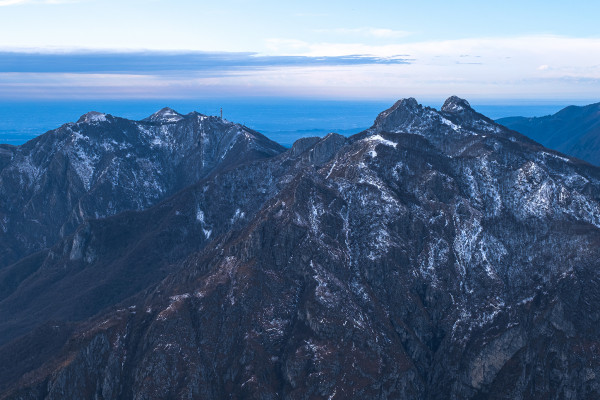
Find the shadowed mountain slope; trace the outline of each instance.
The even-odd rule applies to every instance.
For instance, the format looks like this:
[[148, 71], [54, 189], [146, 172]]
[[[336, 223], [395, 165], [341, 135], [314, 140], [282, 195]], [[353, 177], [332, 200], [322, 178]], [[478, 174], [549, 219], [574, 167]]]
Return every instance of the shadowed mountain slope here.
[[[193, 228], [197, 233], [166, 246], [165, 251], [202, 234], [205, 239], [173, 265], [163, 279], [83, 323], [46, 325], [0, 348], [0, 360], [13, 360], [19, 373], [4, 372], [2, 399], [102, 398], [107, 399], [180, 398], [282, 398], [473, 399], [496, 398], [527, 399], [596, 399], [600, 394], [599, 322], [600, 318], [600, 169], [547, 149], [475, 112], [466, 101], [452, 96], [439, 111], [419, 105], [414, 99], [401, 100], [378, 116], [372, 128], [346, 140], [338, 136], [300, 140], [286, 154], [223, 171], [151, 209], [134, 215], [146, 215], [165, 206], [165, 214], [184, 216], [186, 221], [169, 220], [168, 226]], [[61, 249], [92, 269], [110, 252], [99, 249], [115, 246], [99, 234], [83, 241], [76, 238], [88, 228], [81, 226]], [[244, 198], [226, 199], [222, 207], [211, 202], [218, 193], [238, 194], [244, 181]], [[125, 214], [100, 222], [116, 224]], [[12, 385], [8, 376], [21, 377]], [[53, 340], [44, 346], [44, 334]], [[198, 202], [199, 192], [209, 196]], [[103, 232], [93, 226], [89, 232]]]
[[17, 147], [4, 145], [0, 149], [0, 267], [5, 266], [33, 252], [51, 246], [61, 238], [70, 235], [78, 225], [91, 218], [101, 218], [129, 210], [140, 210], [148, 207], [215, 171], [244, 162], [280, 154], [285, 149], [259, 133], [237, 124], [195, 113], [183, 116], [170, 109], [163, 109], [142, 121], [132, 121], [93, 111], [81, 117], [77, 123], [70, 123]]

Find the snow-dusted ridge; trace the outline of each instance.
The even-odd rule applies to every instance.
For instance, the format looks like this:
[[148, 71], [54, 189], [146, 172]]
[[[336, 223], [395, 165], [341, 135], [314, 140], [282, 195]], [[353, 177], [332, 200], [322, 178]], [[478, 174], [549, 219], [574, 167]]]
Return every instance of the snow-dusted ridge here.
[[519, 141], [525, 143], [531, 141], [521, 135], [502, 126], [474, 110], [467, 101], [455, 96], [450, 96], [439, 110], [421, 105], [413, 98], [402, 99], [396, 102], [391, 108], [380, 113], [375, 120], [373, 126], [357, 136], [362, 137], [383, 132], [394, 133], [404, 133], [422, 136], [428, 140], [432, 145], [445, 152], [454, 155], [458, 155], [468, 146], [473, 144], [469, 138], [475, 136], [485, 137], [490, 136], [500, 139], [508, 139], [514, 142]]
[[180, 121], [185, 118], [183, 115], [168, 107], [167, 106], [141, 121], [144, 121], [158, 123], [175, 123]]
[[[77, 122], [64, 125], [12, 150], [8, 161], [0, 171], [0, 184], [15, 204], [8, 203], [0, 211], [0, 217], [10, 214], [0, 230], [0, 240], [12, 249], [5, 254], [24, 254], [52, 244], [62, 235], [70, 233], [78, 225], [88, 218], [102, 218], [128, 210], [142, 210], [182, 188], [225, 166], [279, 154], [285, 149], [260, 134], [240, 125], [194, 112], [184, 116], [169, 108], [164, 108], [142, 121], [133, 121], [94, 111], [84, 114]], [[62, 181], [64, 186], [59, 192], [49, 184]], [[31, 233], [25, 235], [15, 233], [24, 229]], [[48, 209], [48, 203], [55, 204], [56, 210]], [[0, 254], [0, 267], [3, 262]]]
[[107, 114], [95, 111], [91, 111], [81, 116], [77, 123], [82, 123], [91, 124], [103, 122], [106, 122], [109, 115]]
[[[101, 393], [103, 398], [169, 398], [559, 399], [600, 398], [600, 173], [597, 168], [552, 153], [474, 111], [460, 98], [448, 99], [441, 111], [419, 105], [413, 98], [400, 101], [379, 116], [373, 127], [348, 139], [334, 133], [323, 138], [304, 138], [277, 156], [232, 164], [191, 185], [158, 206], [83, 225], [44, 258], [44, 273], [56, 278], [48, 288], [33, 276], [34, 288], [50, 292], [58, 307], [74, 307], [70, 299], [55, 287], [64, 287], [64, 276], [82, 283], [67, 286], [91, 306], [107, 291], [89, 290], [100, 270], [108, 287], [119, 287], [120, 272], [150, 279], [142, 292], [78, 326], [55, 362], [30, 357], [44, 367], [27, 373], [19, 388], [19, 398], [64, 398], [64, 393]], [[160, 158], [181, 159], [179, 174], [270, 148], [260, 134], [215, 117], [186, 116], [178, 123], [133, 122], [123, 126], [118, 119], [91, 129], [65, 130], [65, 146], [93, 147], [98, 136], [112, 138], [104, 145], [140, 140], [134, 144], [149, 151], [136, 154], [137, 147], [123, 147], [130, 160], [141, 165], [125, 178], [133, 184], [124, 196], [137, 195], [136, 176], [160, 165]], [[43, 182], [35, 153], [22, 165], [36, 183]], [[46, 333], [23, 343], [23, 351], [38, 352], [48, 342]], [[134, 236], [124, 250], [112, 239], [119, 233]], [[0, 316], [15, 310], [0, 301]], [[90, 176], [90, 187], [98, 186], [97, 169]], [[39, 309], [55, 313], [56, 308], [44, 302]], [[0, 320], [0, 334], [10, 317]], [[120, 166], [130, 172], [137, 164]], [[0, 218], [2, 231], [10, 222]], [[92, 193], [93, 199], [111, 192]], [[158, 271], [171, 273], [147, 278]]]

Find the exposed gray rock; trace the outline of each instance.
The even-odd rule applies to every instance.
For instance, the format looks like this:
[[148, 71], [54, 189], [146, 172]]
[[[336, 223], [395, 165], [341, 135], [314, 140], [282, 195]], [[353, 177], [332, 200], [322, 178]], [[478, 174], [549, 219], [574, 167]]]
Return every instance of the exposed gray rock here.
[[60, 239], [73, 233], [80, 224], [91, 218], [103, 218], [128, 210], [142, 210], [218, 170], [248, 161], [272, 156], [280, 153], [285, 149], [258, 133], [240, 125], [196, 113], [184, 116], [166, 108], [141, 121], [132, 121], [97, 112], [87, 113], [75, 123], [69, 123], [17, 147], [0, 145], [0, 269], [33, 252], [53, 245]]
[[[2, 392], [5, 399], [76, 397], [112, 399], [209, 398], [313, 399], [318, 398], [437, 399], [592, 399], [600, 397], [599, 315], [600, 303], [600, 170], [548, 150], [476, 113], [463, 99], [450, 98], [441, 111], [420, 106], [414, 99], [402, 100], [379, 116], [371, 129], [348, 139], [335, 136], [301, 141], [285, 154], [222, 171], [159, 206], [194, 217], [204, 239], [167, 277], [79, 326], [60, 352], [49, 352], [16, 383]], [[84, 258], [87, 242], [74, 235], [62, 245]], [[174, 219], [162, 221], [171, 229], [192, 226]], [[26, 352], [24, 342], [17, 340], [12, 350]], [[94, 263], [100, 263], [106, 252], [94, 251]], [[210, 206], [223, 193], [223, 207]], [[110, 241], [100, 241], [93, 248], [110, 247]], [[0, 348], [0, 360], [9, 354], [7, 346]], [[191, 241], [194, 236], [181, 235], [181, 242]], [[91, 228], [89, 237], [101, 237]]]

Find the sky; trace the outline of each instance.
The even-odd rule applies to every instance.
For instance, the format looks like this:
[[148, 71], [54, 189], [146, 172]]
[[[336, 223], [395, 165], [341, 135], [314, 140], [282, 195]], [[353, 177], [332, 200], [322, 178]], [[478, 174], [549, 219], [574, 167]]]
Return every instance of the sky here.
[[0, 100], [60, 99], [123, 99], [241, 97], [291, 97], [296, 98], [388, 100], [411, 96], [425, 101], [438, 100], [455, 95], [482, 102], [536, 102], [600, 101], [600, 31], [597, 24], [600, 1], [476, 1], [472, 0], [440, 1], [277, 1], [223, 0], [217, 1], [159, 0], [0, 0]]

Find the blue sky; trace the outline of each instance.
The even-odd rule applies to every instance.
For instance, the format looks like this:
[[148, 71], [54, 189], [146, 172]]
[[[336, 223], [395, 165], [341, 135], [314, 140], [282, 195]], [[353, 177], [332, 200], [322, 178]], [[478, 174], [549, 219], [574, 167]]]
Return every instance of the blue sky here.
[[184, 98], [226, 96], [270, 96], [343, 99], [391, 99], [412, 96], [425, 100], [437, 100], [455, 94], [475, 100], [538, 101], [597, 101], [600, 90], [600, 31], [596, 21], [600, 11], [600, 2], [587, 1], [420, 1], [305, 1], [301, 2], [229, 0], [222, 1], [152, 0], [0, 0], [0, 99], [109, 98]]

